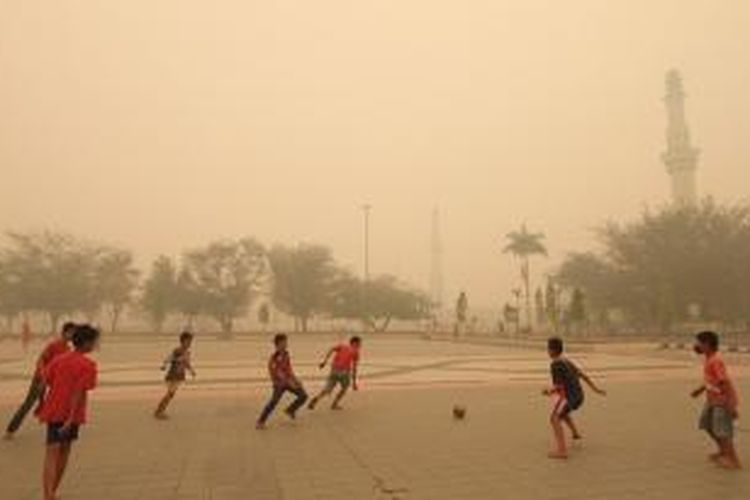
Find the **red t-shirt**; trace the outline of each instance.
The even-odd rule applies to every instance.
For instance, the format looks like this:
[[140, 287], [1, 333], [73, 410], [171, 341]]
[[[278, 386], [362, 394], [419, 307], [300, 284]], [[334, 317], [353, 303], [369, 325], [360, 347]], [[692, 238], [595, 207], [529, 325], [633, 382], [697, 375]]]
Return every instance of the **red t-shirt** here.
[[342, 371], [347, 372], [352, 370], [354, 365], [359, 361], [359, 349], [347, 344], [342, 344], [334, 348], [335, 354], [332, 363], [332, 369], [335, 371]]
[[738, 403], [738, 398], [730, 378], [723, 360], [717, 352], [706, 357], [704, 364], [704, 380], [707, 388], [706, 392], [707, 402], [711, 405], [726, 406], [732, 408], [736, 408]]
[[42, 377], [42, 371], [49, 365], [51, 361], [59, 355], [70, 351], [69, 345], [67, 339], [59, 338], [48, 343], [40, 355], [36, 366], [35, 377]]
[[[97, 382], [97, 366], [95, 362], [78, 351], [72, 351], [56, 357], [43, 372], [43, 377], [49, 388], [38, 416], [43, 422], [52, 423], [63, 423], [70, 419], [73, 424], [81, 424], [86, 423], [87, 392], [95, 387]], [[72, 407], [72, 397], [75, 391], [81, 391], [80, 398], [75, 408]]]
[[285, 351], [275, 351], [271, 356], [269, 362], [269, 371], [274, 385], [285, 385], [289, 383], [294, 376], [291, 364], [291, 360], [288, 351], [284, 350]]

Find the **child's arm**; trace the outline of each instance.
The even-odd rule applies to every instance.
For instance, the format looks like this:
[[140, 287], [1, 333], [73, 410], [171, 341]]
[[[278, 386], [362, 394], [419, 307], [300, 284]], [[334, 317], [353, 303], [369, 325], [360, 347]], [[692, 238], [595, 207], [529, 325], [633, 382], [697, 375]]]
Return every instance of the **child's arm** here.
[[691, 397], [696, 398], [700, 396], [706, 391], [706, 387], [705, 385], [701, 385], [701, 386], [690, 392]]
[[554, 385], [547, 387], [542, 390], [542, 394], [545, 396], [551, 396], [555, 394], [562, 394], [563, 392], [563, 386], [554, 384], [556, 385]]
[[353, 363], [352, 368], [352, 389], [355, 391], [359, 390], [358, 389], [358, 378], [357, 380], [358, 372], [358, 362], [356, 359]]
[[46, 351], [41, 353], [37, 359], [36, 366], [36, 373], [42, 374], [43, 373], [46, 361], [47, 360]]
[[82, 399], [84, 394], [84, 390], [80, 389], [75, 389], [72, 394], [70, 400], [70, 412], [68, 416], [65, 420], [60, 430], [63, 433], [67, 432], [72, 426], [75, 413]]
[[602, 395], [606, 395], [606, 391], [598, 387], [590, 377], [584, 372], [578, 368], [577, 368], [579, 376], [592, 390], [598, 394]]
[[191, 362], [191, 358], [189, 354], [185, 354], [185, 365], [186, 369], [190, 372], [193, 378], [197, 377], [196, 376], [196, 373], [192, 366]]
[[162, 371], [166, 370], [166, 369], [173, 359], [174, 353], [170, 353], [163, 361], [160, 368]]
[[335, 346], [329, 350], [326, 354], [322, 362], [319, 364], [319, 368], [322, 369], [326, 366], [329, 360], [332, 355], [336, 350]]

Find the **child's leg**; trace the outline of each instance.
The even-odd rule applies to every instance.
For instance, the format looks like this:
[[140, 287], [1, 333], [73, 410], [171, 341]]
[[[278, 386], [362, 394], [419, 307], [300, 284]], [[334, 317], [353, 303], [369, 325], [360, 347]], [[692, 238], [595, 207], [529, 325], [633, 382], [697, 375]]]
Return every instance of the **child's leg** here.
[[737, 455], [734, 445], [733, 441], [730, 437], [726, 439], [718, 439], [722, 450], [722, 454], [719, 458], [719, 463], [724, 466], [730, 468], [741, 468], [741, 464]]
[[562, 422], [565, 423], [570, 430], [572, 434], [573, 439], [581, 439], [581, 436], [570, 414], [566, 414], [566, 415], [562, 417]]
[[714, 441], [718, 449], [718, 451], [709, 455], [709, 459], [713, 460], [717, 460], [719, 458], [724, 455], [724, 448], [722, 444], [720, 439], [709, 429], [707, 429], [706, 432], [709, 437]]
[[273, 411], [278, 404], [283, 394], [286, 389], [282, 387], [274, 387], [272, 395], [270, 399], [262, 411], [257, 423], [258, 427], [262, 427], [270, 416]]
[[558, 397], [554, 404], [550, 418], [550, 423], [552, 427], [556, 445], [556, 450], [550, 452], [548, 456], [551, 458], [567, 458], [567, 451], [562, 423], [562, 419], [570, 413], [567, 405], [567, 401], [562, 397]]
[[550, 420], [556, 444], [556, 450], [550, 453], [550, 457], [555, 458], [567, 458], [567, 451], [561, 419], [557, 414], [553, 414]]
[[31, 410], [35, 403], [39, 403], [40, 399], [44, 393], [44, 384], [39, 378], [34, 377], [29, 386], [26, 397], [21, 405], [16, 412], [6, 428], [6, 437], [10, 437], [18, 430], [26, 416]]
[[44, 500], [54, 500], [55, 490], [57, 482], [58, 465], [60, 453], [60, 443], [53, 443], [46, 446], [44, 463], [43, 468], [43, 490]]
[[286, 412], [290, 416], [294, 417], [298, 409], [302, 407], [308, 399], [308, 395], [302, 386], [297, 387], [288, 389], [296, 396], [296, 399], [287, 407]]
[[344, 397], [348, 390], [348, 385], [342, 385], [341, 389], [339, 391], [335, 397], [333, 402], [332, 403], [331, 408], [334, 409], [341, 409], [340, 405], [339, 404], [342, 398]]
[[158, 417], [163, 416], [168, 406], [175, 395], [177, 390], [177, 385], [170, 384], [165, 395], [160, 401], [155, 411], [154, 415]]
[[335, 382], [334, 384], [330, 378], [329, 379], [324, 387], [318, 394], [311, 399], [308, 405], [308, 409], [314, 409], [320, 399], [329, 396], [335, 386]]
[[53, 487], [53, 494], [56, 494], [63, 476], [66, 469], [69, 457], [71, 451], [72, 443], [70, 442], [60, 443], [59, 453], [56, 470], [56, 474], [55, 481]]

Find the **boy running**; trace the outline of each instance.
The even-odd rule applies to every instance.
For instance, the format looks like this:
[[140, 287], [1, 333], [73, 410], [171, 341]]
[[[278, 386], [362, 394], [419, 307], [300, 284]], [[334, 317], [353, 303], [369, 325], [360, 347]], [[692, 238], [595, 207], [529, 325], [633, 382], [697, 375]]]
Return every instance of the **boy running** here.
[[556, 449], [550, 452], [548, 457], [558, 459], [564, 459], [568, 458], [566, 442], [562, 425], [564, 423], [570, 430], [574, 440], [582, 438], [570, 414], [582, 406], [584, 399], [584, 392], [580, 382], [581, 378], [596, 394], [605, 395], [605, 391], [601, 389], [581, 370], [572, 362], [563, 356], [564, 347], [562, 339], [555, 337], [548, 339], [548, 353], [552, 361], [550, 367], [553, 387], [545, 389], [542, 394], [553, 397], [553, 407], [550, 417], [551, 424], [556, 443]]
[[191, 364], [190, 357], [190, 349], [193, 339], [193, 334], [189, 332], [185, 331], [180, 334], [179, 341], [180, 345], [172, 351], [172, 352], [164, 361], [161, 368], [162, 371], [166, 370], [165, 380], [167, 388], [167, 392], [159, 403], [154, 413], [155, 418], [160, 419], [164, 419], [168, 418], [165, 412], [169, 404], [176, 394], [179, 387], [186, 379], [186, 372], [190, 372], [191, 376], [195, 379], [196, 374]]
[[76, 327], [74, 323], [70, 322], [66, 322], [63, 326], [59, 337], [49, 342], [40, 355], [37, 360], [34, 373], [26, 396], [24, 400], [10, 421], [6, 429], [5, 439], [11, 439], [22, 424], [29, 411], [35, 403], [41, 405], [45, 390], [45, 386], [42, 376], [43, 370], [59, 355], [69, 351], [69, 342]]
[[307, 400], [308, 396], [299, 380], [294, 373], [291, 364], [291, 359], [287, 349], [288, 340], [286, 335], [280, 333], [275, 335], [273, 340], [275, 348], [274, 353], [269, 357], [268, 370], [273, 387], [272, 396], [264, 408], [255, 427], [260, 430], [265, 428], [266, 422], [286, 391], [292, 392], [297, 398], [286, 408], [285, 413], [292, 419], [296, 419], [296, 413], [304, 404]]
[[340, 411], [341, 407], [339, 404], [351, 384], [354, 391], [358, 390], [357, 379], [357, 370], [359, 359], [361, 344], [361, 338], [357, 336], [352, 336], [348, 344], [340, 344], [330, 349], [318, 367], [321, 369], [325, 368], [331, 356], [334, 355], [329, 375], [326, 384], [319, 394], [310, 401], [308, 408], [313, 410], [321, 398], [330, 395], [337, 386], [341, 387], [339, 391], [332, 402], [331, 409]]
[[100, 332], [87, 324], [76, 327], [72, 340], [75, 349], [57, 357], [43, 370], [43, 379], [50, 389], [39, 413], [39, 419], [47, 424], [46, 450], [43, 471], [43, 491], [45, 500], [54, 500], [66, 468], [73, 441], [77, 440], [80, 426], [86, 422], [87, 392], [93, 389], [97, 382], [97, 364], [85, 355], [97, 348]]
[[738, 416], [738, 397], [723, 360], [719, 354], [719, 339], [717, 333], [710, 331], [703, 331], [696, 335], [695, 351], [705, 357], [703, 369], [704, 375], [704, 384], [690, 393], [694, 399], [705, 393], [706, 397], [706, 403], [700, 417], [699, 428], [705, 430], [718, 447], [717, 453], [709, 455], [709, 459], [726, 469], [740, 469], [741, 465], [733, 443], [733, 422]]

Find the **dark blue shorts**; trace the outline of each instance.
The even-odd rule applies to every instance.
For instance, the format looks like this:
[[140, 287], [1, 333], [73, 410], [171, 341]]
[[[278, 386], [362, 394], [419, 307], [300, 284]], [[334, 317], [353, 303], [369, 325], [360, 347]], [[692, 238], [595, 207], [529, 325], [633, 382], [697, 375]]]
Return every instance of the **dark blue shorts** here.
[[78, 439], [79, 431], [79, 424], [74, 424], [68, 427], [66, 431], [62, 432], [63, 423], [47, 423], [47, 433], [46, 442], [47, 444], [66, 443], [70, 443]]

